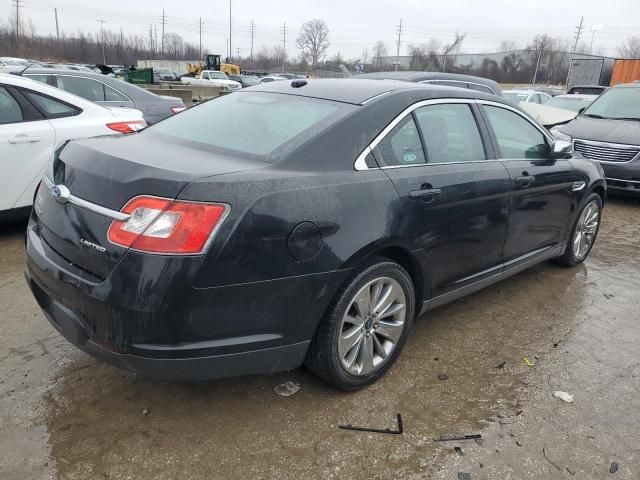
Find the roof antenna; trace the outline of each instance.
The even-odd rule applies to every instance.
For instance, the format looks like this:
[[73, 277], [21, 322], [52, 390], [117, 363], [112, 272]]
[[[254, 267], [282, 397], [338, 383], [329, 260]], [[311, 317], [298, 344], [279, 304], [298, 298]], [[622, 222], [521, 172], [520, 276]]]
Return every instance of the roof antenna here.
[[19, 72], [10, 72], [13, 73], [15, 75], [20, 76], [29, 68], [34, 65], [38, 63], [36, 62], [30, 62], [25, 68]]

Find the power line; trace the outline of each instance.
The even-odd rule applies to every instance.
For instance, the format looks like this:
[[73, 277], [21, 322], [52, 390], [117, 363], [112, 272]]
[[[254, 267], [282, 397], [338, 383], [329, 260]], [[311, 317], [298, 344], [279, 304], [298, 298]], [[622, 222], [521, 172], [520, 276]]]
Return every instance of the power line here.
[[59, 31], [58, 13], [57, 8], [54, 8], [55, 21], [56, 29], [56, 36], [59, 41], [60, 36]]
[[402, 20], [401, 18], [399, 24], [397, 28], [397, 32], [398, 36], [396, 44], [397, 46], [396, 58], [395, 71], [397, 71], [398, 70], [399, 58], [401, 42], [401, 37], [403, 30]]

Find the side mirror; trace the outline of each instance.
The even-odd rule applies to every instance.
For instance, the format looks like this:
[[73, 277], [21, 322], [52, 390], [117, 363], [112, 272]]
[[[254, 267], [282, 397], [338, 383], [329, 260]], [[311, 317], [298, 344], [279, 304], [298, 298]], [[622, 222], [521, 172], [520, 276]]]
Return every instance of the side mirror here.
[[552, 158], [557, 159], [563, 158], [567, 158], [572, 152], [572, 145], [569, 141], [557, 140], [553, 143], [552, 154]]

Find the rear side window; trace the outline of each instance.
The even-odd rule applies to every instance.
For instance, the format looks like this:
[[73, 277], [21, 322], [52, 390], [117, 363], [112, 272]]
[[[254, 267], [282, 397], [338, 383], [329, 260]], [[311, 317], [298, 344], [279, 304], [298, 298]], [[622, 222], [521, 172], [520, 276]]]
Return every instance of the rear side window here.
[[431, 105], [419, 108], [414, 112], [423, 136], [427, 153], [428, 163], [444, 163], [478, 161], [486, 159], [483, 143], [477, 125], [475, 118], [468, 104], [452, 104]]
[[92, 79], [70, 76], [56, 76], [58, 87], [70, 93], [74, 94], [91, 101], [105, 101], [104, 86], [102, 83]]
[[42, 112], [45, 114], [47, 118], [60, 118], [78, 115], [82, 111], [75, 107], [47, 96], [28, 90], [21, 90], [24, 95]]
[[0, 86], [0, 124], [8, 124], [22, 122], [23, 118], [22, 110], [19, 104], [5, 88]]
[[297, 142], [310, 138], [339, 120], [357, 107], [347, 104], [298, 96], [256, 92], [234, 92], [189, 109], [165, 120], [145, 130], [145, 134], [158, 134], [189, 143], [195, 148], [211, 149], [265, 157], [262, 161], [273, 161], [279, 156], [277, 150], [285, 147], [294, 148]]
[[417, 126], [412, 115], [407, 115], [404, 119], [397, 124], [383, 139], [376, 147], [376, 154], [380, 156], [385, 166], [416, 165], [425, 164], [426, 160]]
[[537, 159], [548, 158], [549, 154], [549, 149], [545, 137], [535, 126], [518, 114], [504, 108], [489, 106], [483, 106], [486, 112], [491, 126], [494, 132], [500, 152], [500, 158], [505, 159]]
[[125, 96], [116, 90], [110, 87], [111, 86], [104, 85], [105, 99], [107, 101], [126, 102], [130, 100]]

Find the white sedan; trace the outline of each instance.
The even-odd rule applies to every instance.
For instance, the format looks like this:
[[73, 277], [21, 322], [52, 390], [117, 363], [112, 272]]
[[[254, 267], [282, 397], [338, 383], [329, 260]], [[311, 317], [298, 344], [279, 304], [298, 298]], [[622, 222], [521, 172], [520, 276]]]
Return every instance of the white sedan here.
[[56, 149], [68, 140], [106, 135], [133, 133], [147, 126], [139, 110], [124, 108], [110, 108], [101, 106], [69, 93], [36, 81], [10, 74], [0, 74], [0, 217], [18, 214], [31, 207], [35, 190]]

